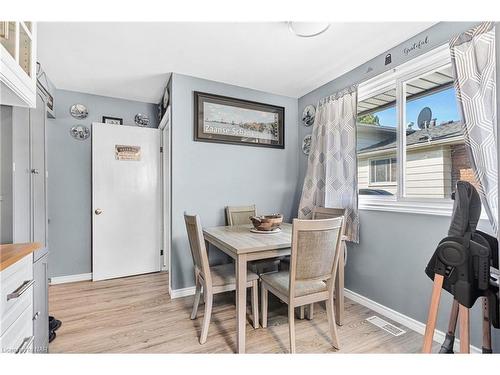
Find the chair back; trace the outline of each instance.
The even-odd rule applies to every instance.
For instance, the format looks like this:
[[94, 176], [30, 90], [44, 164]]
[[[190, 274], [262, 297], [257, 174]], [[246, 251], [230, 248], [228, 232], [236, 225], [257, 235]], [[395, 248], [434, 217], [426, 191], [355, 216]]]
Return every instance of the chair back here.
[[294, 296], [294, 281], [321, 280], [325, 281], [335, 279], [335, 275], [338, 264], [341, 245], [341, 236], [344, 225], [344, 220], [342, 216], [336, 218], [317, 220], [305, 220], [295, 219], [293, 220], [290, 274], [290, 290], [291, 296]]
[[207, 283], [211, 283], [211, 277], [208, 259], [207, 251], [202, 230], [201, 221], [199, 215], [190, 215], [185, 213], [184, 215], [185, 223], [195, 270], [195, 274], [201, 274], [204, 279]]
[[327, 219], [340, 217], [344, 217], [344, 229], [343, 233], [345, 236], [347, 228], [345, 224], [345, 217], [346, 209], [342, 208], [332, 208], [318, 207], [314, 207], [312, 213], [312, 219], [314, 220], [323, 219]]
[[332, 208], [318, 207], [314, 207], [312, 211], [312, 218], [313, 220], [324, 219], [334, 218], [342, 216], [344, 216], [346, 210], [343, 208]]
[[236, 225], [251, 224], [250, 216], [256, 216], [256, 205], [250, 205], [248, 206], [226, 206], [226, 217], [227, 225], [232, 226]]

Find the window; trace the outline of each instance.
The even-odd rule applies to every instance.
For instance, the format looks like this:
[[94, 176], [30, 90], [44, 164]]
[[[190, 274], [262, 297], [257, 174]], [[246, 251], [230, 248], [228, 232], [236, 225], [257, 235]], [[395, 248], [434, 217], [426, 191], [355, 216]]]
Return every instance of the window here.
[[358, 187], [360, 195], [395, 195], [397, 191], [397, 153], [396, 140], [397, 136], [396, 95], [396, 84], [391, 84], [387, 87], [379, 89], [367, 98], [358, 102], [357, 139], [358, 173]]
[[370, 184], [374, 185], [377, 184], [390, 184], [396, 182], [396, 158], [390, 158], [386, 159], [370, 160]]
[[359, 85], [357, 131], [358, 185], [360, 196], [360, 202], [381, 198], [395, 202], [400, 206], [406, 202], [426, 202], [445, 203], [451, 208], [451, 194], [456, 182], [461, 179], [476, 184], [466, 151], [461, 121], [457, 108], [450, 57], [448, 47], [444, 46]]

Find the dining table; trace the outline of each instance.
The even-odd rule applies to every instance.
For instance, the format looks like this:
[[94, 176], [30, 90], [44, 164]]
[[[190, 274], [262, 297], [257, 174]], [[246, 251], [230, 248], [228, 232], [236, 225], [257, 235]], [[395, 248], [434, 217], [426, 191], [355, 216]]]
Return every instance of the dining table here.
[[[203, 229], [204, 238], [207, 244], [211, 244], [222, 251], [234, 260], [235, 265], [236, 287], [237, 353], [245, 353], [246, 339], [246, 286], [248, 262], [263, 259], [268, 259], [290, 255], [291, 251], [292, 231], [292, 224], [282, 222], [279, 233], [251, 233], [252, 225], [218, 226]], [[341, 251], [335, 284], [335, 304], [336, 324], [342, 325], [344, 313], [344, 251]]]

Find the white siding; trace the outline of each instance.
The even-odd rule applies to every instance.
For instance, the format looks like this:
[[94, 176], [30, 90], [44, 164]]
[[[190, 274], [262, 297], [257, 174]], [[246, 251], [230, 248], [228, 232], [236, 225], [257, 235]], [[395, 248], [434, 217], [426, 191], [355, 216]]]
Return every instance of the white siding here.
[[[451, 154], [449, 146], [445, 146], [413, 151], [407, 151], [406, 179], [406, 196], [413, 198], [448, 198], [451, 194]], [[381, 189], [388, 191], [395, 195], [396, 192], [396, 186], [392, 184], [369, 184], [369, 163], [370, 157], [358, 157], [358, 185], [360, 189], [364, 188]], [[388, 153], [385, 155], [378, 155], [372, 159], [395, 157], [395, 153]]]

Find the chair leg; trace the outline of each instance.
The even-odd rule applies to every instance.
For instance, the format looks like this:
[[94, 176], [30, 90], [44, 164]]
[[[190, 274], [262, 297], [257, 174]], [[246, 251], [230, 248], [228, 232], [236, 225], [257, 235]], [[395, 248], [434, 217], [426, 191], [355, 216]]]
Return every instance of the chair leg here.
[[202, 325], [202, 329], [200, 337], [200, 344], [204, 344], [206, 342], [208, 334], [208, 330], [210, 322], [212, 310], [213, 296], [211, 290], [209, 292], [206, 287], [204, 289], [205, 305], [203, 322]]
[[336, 349], [340, 349], [340, 345], [338, 337], [337, 326], [335, 318], [335, 308], [334, 304], [333, 293], [332, 296], [326, 301], [326, 305], [327, 315], [330, 333], [332, 340], [332, 346]]
[[299, 311], [298, 318], [302, 320], [305, 318], [305, 305], [301, 305], [299, 308]]
[[460, 354], [470, 353], [470, 336], [469, 313], [469, 309], [461, 304], [459, 306], [459, 317], [460, 339]]
[[491, 324], [489, 316], [489, 302], [488, 297], [483, 297], [483, 335], [482, 354], [492, 354], [491, 337]]
[[446, 334], [445, 340], [442, 345], [439, 352], [441, 354], [453, 354], [455, 337], [456, 326], [458, 319], [459, 305], [458, 301], [454, 298], [451, 310], [450, 315], [448, 330]]
[[190, 319], [194, 320], [196, 317], [200, 300], [201, 294], [201, 284], [197, 279], [196, 284], [196, 288], [194, 300], [193, 307]]
[[439, 305], [442, 288], [444, 277], [443, 275], [435, 274], [430, 306], [429, 305], [428, 318], [424, 336], [424, 340], [422, 352], [425, 353], [431, 353], [433, 338], [434, 333], [436, 324]]
[[294, 325], [295, 315], [295, 309], [293, 305], [289, 303], [288, 308], [289, 328], [290, 349], [290, 353], [293, 354], [296, 352], [295, 337], [295, 329]]
[[259, 327], [259, 319], [258, 298], [258, 280], [254, 280], [252, 283], [252, 287], [251, 300], [253, 319], [253, 323], [254, 329], [260, 328]]
[[268, 290], [263, 286], [265, 285], [261, 284], [261, 316], [262, 314], [261, 320], [262, 318], [261, 324], [263, 328], [266, 328], [267, 326], [268, 305]]
[[312, 302], [308, 307], [306, 317], [308, 320], [312, 320], [313, 319], [314, 309], [314, 305]]

